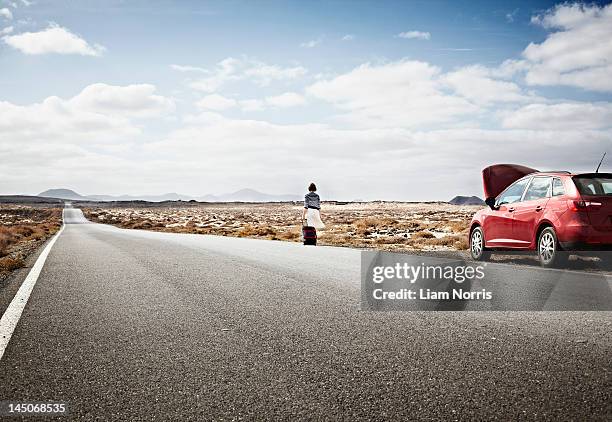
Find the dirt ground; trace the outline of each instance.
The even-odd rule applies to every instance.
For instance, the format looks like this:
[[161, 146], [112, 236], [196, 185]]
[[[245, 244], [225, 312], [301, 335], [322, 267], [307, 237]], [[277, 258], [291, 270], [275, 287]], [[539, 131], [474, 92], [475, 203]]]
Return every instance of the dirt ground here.
[[[458, 206], [442, 203], [367, 202], [342, 204], [323, 203], [321, 213], [326, 228], [318, 232], [319, 244], [382, 249], [389, 251], [454, 251], [467, 249], [467, 233], [469, 222], [479, 206]], [[119, 227], [183, 233], [211, 234], [238, 237], [248, 237], [287, 241], [300, 241], [302, 204], [280, 203], [252, 204], [235, 204], [187, 204], [183, 207], [170, 206], [150, 207], [130, 207], [104, 206], [84, 209], [85, 216], [92, 221], [115, 225]]]
[[61, 219], [62, 209], [58, 207], [37, 207], [17, 205], [1, 205], [0, 210], [0, 281], [4, 280], [11, 271], [24, 266], [24, 259], [41, 245], [50, 237], [58, 231], [61, 226]]

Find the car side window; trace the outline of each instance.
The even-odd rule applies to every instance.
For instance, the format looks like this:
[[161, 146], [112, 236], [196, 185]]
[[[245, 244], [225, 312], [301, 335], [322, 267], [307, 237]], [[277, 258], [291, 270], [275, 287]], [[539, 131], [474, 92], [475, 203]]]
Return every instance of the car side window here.
[[505, 204], [511, 204], [520, 201], [522, 197], [526, 187], [530, 179], [526, 178], [527, 179], [522, 179], [516, 182], [505, 190], [498, 198], [497, 203], [498, 206]]
[[551, 181], [551, 177], [534, 177], [531, 182], [525, 194], [524, 201], [528, 201], [542, 199], [548, 197], [550, 193]]
[[552, 196], [560, 196], [565, 195], [565, 189], [562, 181], [558, 178], [553, 178], [552, 191]]

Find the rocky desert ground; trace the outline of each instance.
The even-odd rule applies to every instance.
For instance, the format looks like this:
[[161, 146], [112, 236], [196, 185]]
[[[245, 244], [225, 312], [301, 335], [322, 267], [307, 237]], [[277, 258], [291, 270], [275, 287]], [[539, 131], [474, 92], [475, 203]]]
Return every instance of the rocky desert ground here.
[[[467, 249], [467, 226], [478, 206], [458, 206], [445, 203], [421, 203], [370, 202], [366, 203], [323, 203], [321, 215], [327, 227], [319, 233], [319, 243], [326, 245], [373, 248], [391, 251], [453, 251]], [[239, 237], [250, 237], [286, 241], [300, 241], [302, 203], [271, 203], [259, 204], [231, 203], [222, 204], [184, 203], [184, 206], [115, 206], [103, 205], [84, 209], [87, 218], [96, 222], [110, 224], [120, 227], [172, 232], [208, 234]]]
[[10, 272], [25, 265], [25, 258], [61, 228], [62, 207], [58, 206], [36, 206], [14, 205], [1, 205], [0, 210], [0, 282], [4, 279]]

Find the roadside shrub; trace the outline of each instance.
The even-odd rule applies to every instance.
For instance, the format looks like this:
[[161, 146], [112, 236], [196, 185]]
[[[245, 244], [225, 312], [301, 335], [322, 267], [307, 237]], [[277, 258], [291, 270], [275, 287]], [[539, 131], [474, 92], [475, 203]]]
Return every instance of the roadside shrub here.
[[298, 229], [292, 229], [292, 230], [280, 232], [277, 236], [280, 240], [290, 240], [288, 241], [297, 240], [301, 235]]
[[34, 233], [34, 229], [32, 227], [26, 226], [17, 226], [15, 232], [19, 235], [26, 237], [30, 236]]
[[[36, 241], [44, 240], [59, 230], [61, 211], [60, 209], [11, 208], [3, 211], [3, 225], [0, 225], [0, 258], [6, 257], [23, 243], [30, 243]], [[17, 261], [6, 261], [4, 267], [10, 267], [16, 264]]]
[[5, 258], [0, 258], [0, 272], [9, 272], [19, 268], [21, 268], [25, 266], [25, 264], [24, 260], [20, 258], [4, 257]]
[[0, 227], [0, 257], [2, 257], [8, 254], [8, 253], [7, 249], [11, 242], [11, 238], [6, 233], [2, 231], [2, 227]]
[[469, 243], [467, 237], [468, 236], [461, 236], [455, 241], [454, 246], [457, 250], [468, 250], [469, 248]]
[[276, 231], [271, 227], [265, 226], [256, 227], [250, 224], [246, 224], [237, 234], [239, 237], [260, 236], [265, 236], [276, 235]]
[[407, 241], [408, 239], [402, 236], [390, 236], [386, 237], [380, 237], [375, 240], [375, 244], [380, 245], [389, 245], [396, 244], [400, 245], [408, 243]]
[[358, 219], [353, 221], [353, 225], [360, 229], [365, 229], [370, 227], [374, 227], [378, 228], [394, 224], [396, 221], [390, 218], [369, 217]]
[[436, 237], [432, 234], [432, 233], [424, 231], [420, 231], [413, 234], [411, 235], [412, 239], [431, 239]]

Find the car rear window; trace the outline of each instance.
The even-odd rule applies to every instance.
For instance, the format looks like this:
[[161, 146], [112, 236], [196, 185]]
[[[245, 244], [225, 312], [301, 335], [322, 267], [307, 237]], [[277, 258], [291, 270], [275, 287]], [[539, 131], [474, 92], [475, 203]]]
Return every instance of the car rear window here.
[[612, 195], [612, 176], [608, 175], [596, 176], [598, 175], [590, 175], [588, 176], [575, 176], [573, 179], [581, 195], [591, 196], [604, 195]]

